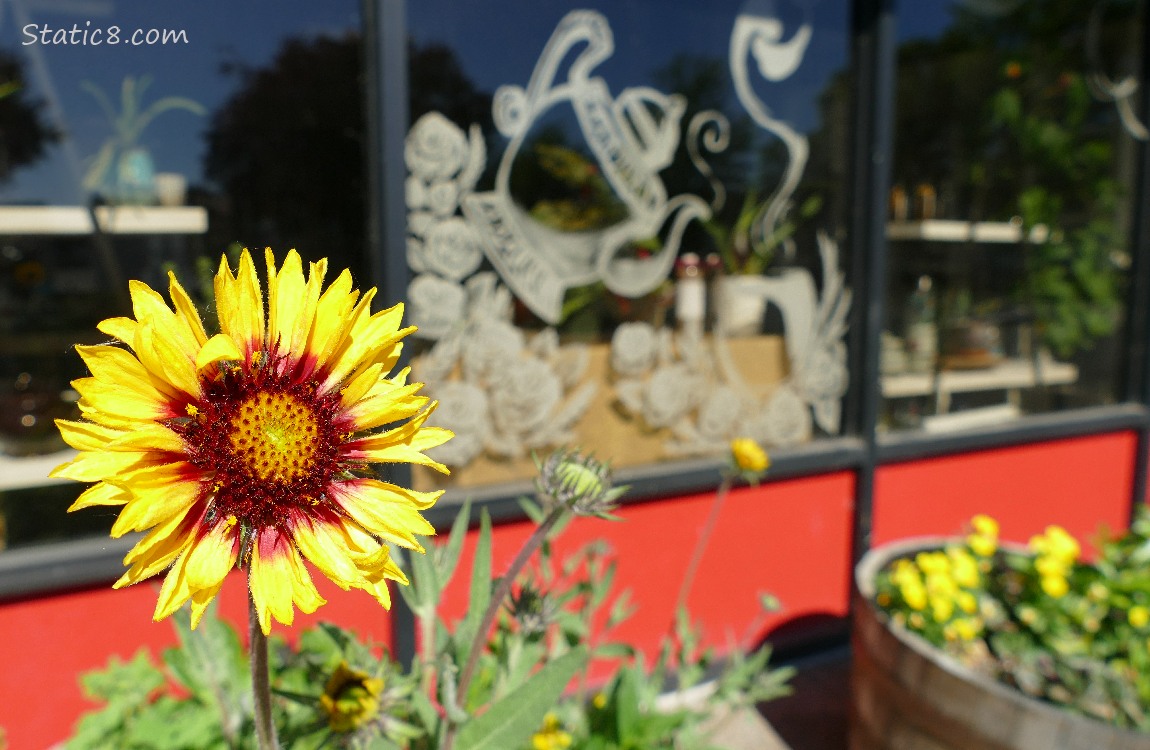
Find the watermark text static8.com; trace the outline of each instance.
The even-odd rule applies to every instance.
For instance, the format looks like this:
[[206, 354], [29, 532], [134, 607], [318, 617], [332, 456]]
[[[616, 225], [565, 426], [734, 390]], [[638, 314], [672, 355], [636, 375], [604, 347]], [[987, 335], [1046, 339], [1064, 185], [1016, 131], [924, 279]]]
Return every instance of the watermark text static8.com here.
[[117, 25], [95, 26], [89, 20], [82, 25], [76, 23], [69, 27], [32, 23], [26, 24], [22, 29], [24, 47], [37, 44], [47, 46], [100, 46], [104, 45], [151, 46], [182, 44], [190, 43], [185, 29], [125, 29]]

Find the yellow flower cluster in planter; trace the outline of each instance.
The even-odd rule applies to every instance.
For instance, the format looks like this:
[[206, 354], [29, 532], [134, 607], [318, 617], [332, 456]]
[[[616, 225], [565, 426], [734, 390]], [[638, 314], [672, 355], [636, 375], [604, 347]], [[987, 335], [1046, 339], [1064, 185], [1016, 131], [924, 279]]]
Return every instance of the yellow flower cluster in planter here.
[[1030, 539], [1026, 547], [999, 544], [997, 521], [982, 514], [971, 519], [966, 536], [934, 549], [893, 561], [876, 579], [875, 601], [892, 623], [921, 637], [971, 669], [990, 676], [1029, 695], [1119, 726], [1150, 732], [1150, 516], [1143, 507], [1128, 532], [1102, 540], [1096, 561], [1081, 560], [1081, 544], [1062, 527], [1052, 525]]

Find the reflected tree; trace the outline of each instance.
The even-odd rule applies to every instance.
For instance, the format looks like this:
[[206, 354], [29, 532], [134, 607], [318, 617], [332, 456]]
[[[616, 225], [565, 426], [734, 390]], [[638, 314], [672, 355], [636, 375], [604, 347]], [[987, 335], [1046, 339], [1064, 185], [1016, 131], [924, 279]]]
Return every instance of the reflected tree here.
[[0, 51], [0, 183], [7, 182], [18, 168], [32, 164], [45, 154], [47, 147], [59, 140], [60, 133], [43, 119], [43, 102], [28, 99], [22, 65], [17, 57], [5, 51]]
[[225, 72], [239, 80], [237, 91], [210, 119], [205, 174], [223, 190], [217, 207], [222, 221], [212, 221], [215, 233], [223, 226], [228, 235], [214, 237], [213, 247], [236, 241], [258, 247], [297, 248], [307, 258], [329, 257], [332, 266], [365, 270], [367, 189], [362, 38], [357, 33], [339, 37], [296, 38], [286, 41], [267, 67], [230, 66]]

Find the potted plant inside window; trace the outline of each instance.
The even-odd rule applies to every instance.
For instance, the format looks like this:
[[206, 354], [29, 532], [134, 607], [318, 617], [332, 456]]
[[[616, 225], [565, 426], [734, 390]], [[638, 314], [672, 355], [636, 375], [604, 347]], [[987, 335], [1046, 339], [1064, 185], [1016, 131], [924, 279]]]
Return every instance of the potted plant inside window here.
[[84, 189], [116, 204], [140, 205], [154, 203], [157, 199], [155, 167], [150, 151], [140, 144], [140, 138], [150, 123], [162, 113], [172, 110], [182, 110], [201, 116], [207, 111], [200, 103], [188, 98], [175, 96], [161, 97], [147, 106], [143, 106], [143, 97], [152, 80], [150, 76], [135, 77], [126, 75], [121, 84], [120, 106], [118, 111], [106, 93], [92, 81], [81, 81], [80, 86], [95, 98], [112, 131], [91, 160], [82, 180]]

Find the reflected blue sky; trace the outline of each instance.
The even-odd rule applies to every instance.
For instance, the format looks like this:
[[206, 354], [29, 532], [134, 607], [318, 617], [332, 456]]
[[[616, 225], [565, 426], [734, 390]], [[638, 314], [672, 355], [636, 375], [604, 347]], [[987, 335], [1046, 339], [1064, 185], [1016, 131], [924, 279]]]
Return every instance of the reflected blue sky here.
[[[0, 48], [22, 55], [34, 95], [50, 103], [69, 139], [67, 146], [53, 146], [50, 158], [17, 172], [11, 182], [0, 187], [0, 200], [7, 202], [75, 203], [83, 201], [76, 177], [110, 131], [93, 98], [81, 88], [80, 81], [89, 80], [118, 101], [122, 78], [149, 74], [154, 80], [146, 99], [169, 95], [189, 96], [214, 111], [236, 90], [239, 78], [222, 74], [224, 64], [266, 65], [287, 36], [341, 35], [360, 26], [360, 4], [355, 0], [203, 0], [0, 0]], [[492, 91], [502, 83], [525, 84], [546, 41], [563, 14], [576, 7], [598, 9], [608, 17], [615, 35], [615, 54], [597, 69], [616, 93], [623, 87], [651, 83], [652, 74], [678, 54], [725, 58], [733, 20], [739, 12], [775, 15], [784, 20], [788, 37], [805, 18], [813, 21], [816, 30], [803, 65], [785, 82], [761, 86], [759, 93], [775, 114], [807, 132], [819, 126], [818, 96], [832, 76], [847, 66], [850, 52], [849, 11], [847, 0], [767, 0], [702, 2], [677, 0], [574, 3], [555, 0], [502, 0], [491, 2], [424, 0], [407, 4], [411, 35], [418, 44], [443, 43], [455, 50], [463, 68], [480, 90]], [[145, 133], [142, 143], [151, 149], [157, 170], [182, 172], [195, 181], [201, 180], [207, 119], [177, 110], [160, 116]], [[28, 23], [54, 28], [72, 28], [171, 29], [185, 32], [189, 43], [166, 46], [29, 45], [22, 29]], [[903, 37], [936, 34], [949, 19], [949, 0], [921, 0], [902, 18]]]
[[[235, 91], [239, 80], [220, 71], [225, 62], [256, 66], [268, 63], [287, 36], [341, 35], [360, 26], [359, 3], [355, 0], [206, 0], [199, 2], [168, 0], [0, 0], [0, 48], [21, 55], [35, 96], [56, 105], [60, 120], [71, 139], [72, 147], [56, 146], [50, 158], [17, 172], [12, 182], [0, 188], [0, 201], [82, 203], [76, 182], [77, 164], [94, 154], [110, 131], [92, 96], [81, 88], [80, 81], [90, 80], [118, 103], [123, 77], [149, 75], [154, 79], [144, 102], [166, 95], [188, 96], [213, 111]], [[159, 116], [141, 139], [152, 152], [157, 171], [179, 171], [199, 181], [205, 147], [203, 135], [208, 119], [177, 110]], [[24, 44], [31, 39], [22, 32], [28, 23], [56, 28], [107, 28], [114, 25], [124, 30], [170, 29], [186, 31], [188, 43], [164, 46]]]

